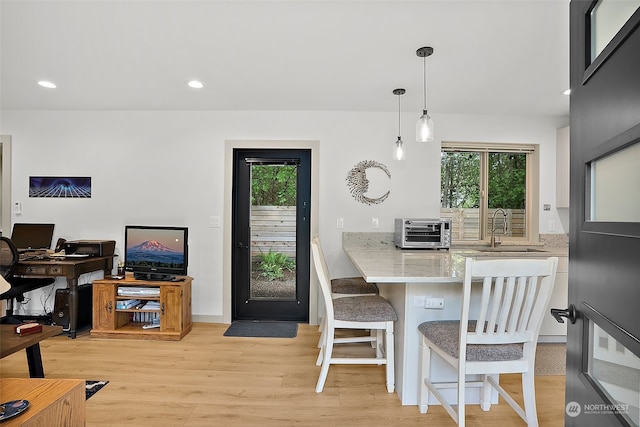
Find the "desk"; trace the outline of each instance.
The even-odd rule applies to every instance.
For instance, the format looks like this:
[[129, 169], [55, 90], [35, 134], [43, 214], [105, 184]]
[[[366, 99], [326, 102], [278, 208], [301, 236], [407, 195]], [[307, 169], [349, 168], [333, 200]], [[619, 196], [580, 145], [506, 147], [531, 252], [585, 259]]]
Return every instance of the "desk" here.
[[85, 381], [81, 379], [27, 379], [23, 378], [13, 379], [1, 378], [0, 383], [0, 402], [24, 399], [29, 401], [29, 408], [23, 413], [3, 422], [2, 427], [24, 426], [33, 427], [68, 426], [84, 426], [86, 422], [85, 411]]
[[25, 348], [26, 352], [30, 375], [33, 378], [44, 378], [44, 371], [41, 356], [39, 342], [47, 338], [60, 334], [63, 328], [59, 326], [43, 326], [42, 332], [21, 336], [15, 333], [14, 329], [15, 325], [4, 324], [0, 326], [0, 359], [21, 350]]
[[19, 262], [14, 271], [14, 275], [30, 277], [65, 277], [67, 281], [67, 286], [69, 290], [69, 310], [70, 322], [68, 334], [72, 338], [76, 337], [77, 318], [78, 308], [78, 279], [80, 275], [87, 273], [103, 270], [105, 275], [110, 275], [113, 267], [113, 256], [106, 257], [68, 258], [60, 259], [24, 260]]

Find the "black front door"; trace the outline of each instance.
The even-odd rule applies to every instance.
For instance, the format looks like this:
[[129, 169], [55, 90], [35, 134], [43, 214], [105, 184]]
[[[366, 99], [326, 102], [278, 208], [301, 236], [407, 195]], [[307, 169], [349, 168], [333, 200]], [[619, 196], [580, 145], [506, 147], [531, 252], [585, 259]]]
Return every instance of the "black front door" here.
[[[570, 126], [571, 174], [569, 276], [569, 302], [575, 309], [575, 323], [568, 325], [567, 346], [566, 407], [565, 422], [566, 426], [612, 426], [640, 424], [640, 318], [637, 311], [640, 298], [640, 145], [640, 11], [637, 2], [597, 1], [573, 1], [571, 5], [571, 115]], [[616, 23], [611, 20], [610, 7], [624, 6], [624, 2], [632, 7]], [[610, 31], [613, 23], [618, 29]]]
[[308, 322], [309, 318], [309, 254], [310, 234], [311, 150], [299, 149], [235, 149], [234, 154], [232, 247], [232, 320], [279, 320]]

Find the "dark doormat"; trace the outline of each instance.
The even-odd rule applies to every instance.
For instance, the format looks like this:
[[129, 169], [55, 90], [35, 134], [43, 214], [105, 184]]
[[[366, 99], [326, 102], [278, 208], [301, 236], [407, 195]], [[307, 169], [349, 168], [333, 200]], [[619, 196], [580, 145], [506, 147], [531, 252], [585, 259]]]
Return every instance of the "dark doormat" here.
[[296, 322], [278, 321], [248, 321], [234, 321], [225, 332], [223, 336], [244, 337], [261, 337], [284, 338], [296, 338], [298, 325]]
[[109, 381], [104, 381], [86, 380], [85, 384], [86, 396], [86, 400], [87, 400], [91, 397], [107, 384], [108, 384]]

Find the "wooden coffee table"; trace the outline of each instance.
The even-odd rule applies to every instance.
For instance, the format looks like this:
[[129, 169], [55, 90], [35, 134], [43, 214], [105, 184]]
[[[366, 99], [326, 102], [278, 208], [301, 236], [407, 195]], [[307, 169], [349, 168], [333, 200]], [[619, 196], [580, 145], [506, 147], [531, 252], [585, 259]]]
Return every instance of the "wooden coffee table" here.
[[39, 342], [45, 339], [59, 334], [63, 331], [61, 326], [51, 326], [43, 325], [42, 331], [37, 333], [21, 336], [14, 332], [15, 325], [7, 324], [2, 324], [0, 327], [0, 358], [3, 358], [20, 350], [25, 349], [26, 351], [30, 377], [35, 378], [44, 378], [44, 370], [43, 368]]
[[3, 422], [2, 427], [24, 426], [35, 427], [66, 426], [85, 426], [85, 381], [81, 379], [54, 379], [22, 378], [14, 379], [0, 378], [0, 403], [23, 399], [29, 401], [29, 407], [22, 413]]

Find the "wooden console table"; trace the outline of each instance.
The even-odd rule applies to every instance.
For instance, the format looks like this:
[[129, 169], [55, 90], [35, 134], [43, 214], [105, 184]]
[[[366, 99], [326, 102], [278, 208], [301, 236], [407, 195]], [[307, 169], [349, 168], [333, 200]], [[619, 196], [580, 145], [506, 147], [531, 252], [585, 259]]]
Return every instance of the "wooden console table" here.
[[61, 259], [23, 260], [18, 263], [14, 271], [14, 275], [29, 277], [65, 277], [67, 281], [67, 286], [69, 290], [69, 337], [75, 338], [76, 336], [78, 305], [78, 278], [83, 274], [103, 270], [105, 276], [110, 275], [113, 268], [113, 256], [105, 257], [67, 258]]
[[11, 379], [1, 378], [0, 383], [0, 403], [23, 399], [29, 401], [29, 408], [22, 413], [1, 423], [3, 427], [25, 426], [32, 427], [69, 426], [85, 426], [85, 381], [80, 379]]
[[[125, 338], [149, 340], [162, 340], [179, 341], [192, 330], [191, 295], [192, 278], [188, 276], [179, 276], [177, 281], [160, 281], [136, 280], [131, 273], [127, 273], [125, 279], [107, 278], [93, 282], [93, 310], [91, 336], [102, 338]], [[156, 308], [150, 309], [133, 307], [129, 308], [118, 308], [118, 302], [131, 299], [135, 299], [140, 301], [157, 303]], [[149, 322], [134, 319], [135, 314], [155, 314], [159, 319], [159, 327], [147, 329], [142, 327]], [[144, 288], [158, 291], [153, 295], [136, 294], [130, 295], [121, 295], [117, 290], [122, 287], [131, 289]]]
[[14, 330], [15, 325], [3, 324], [0, 327], [0, 359], [21, 350], [25, 348], [26, 352], [30, 375], [33, 378], [44, 378], [44, 371], [41, 356], [39, 342], [47, 338], [60, 334], [63, 328], [59, 326], [44, 326], [41, 332], [31, 334], [23, 336], [16, 334]]

